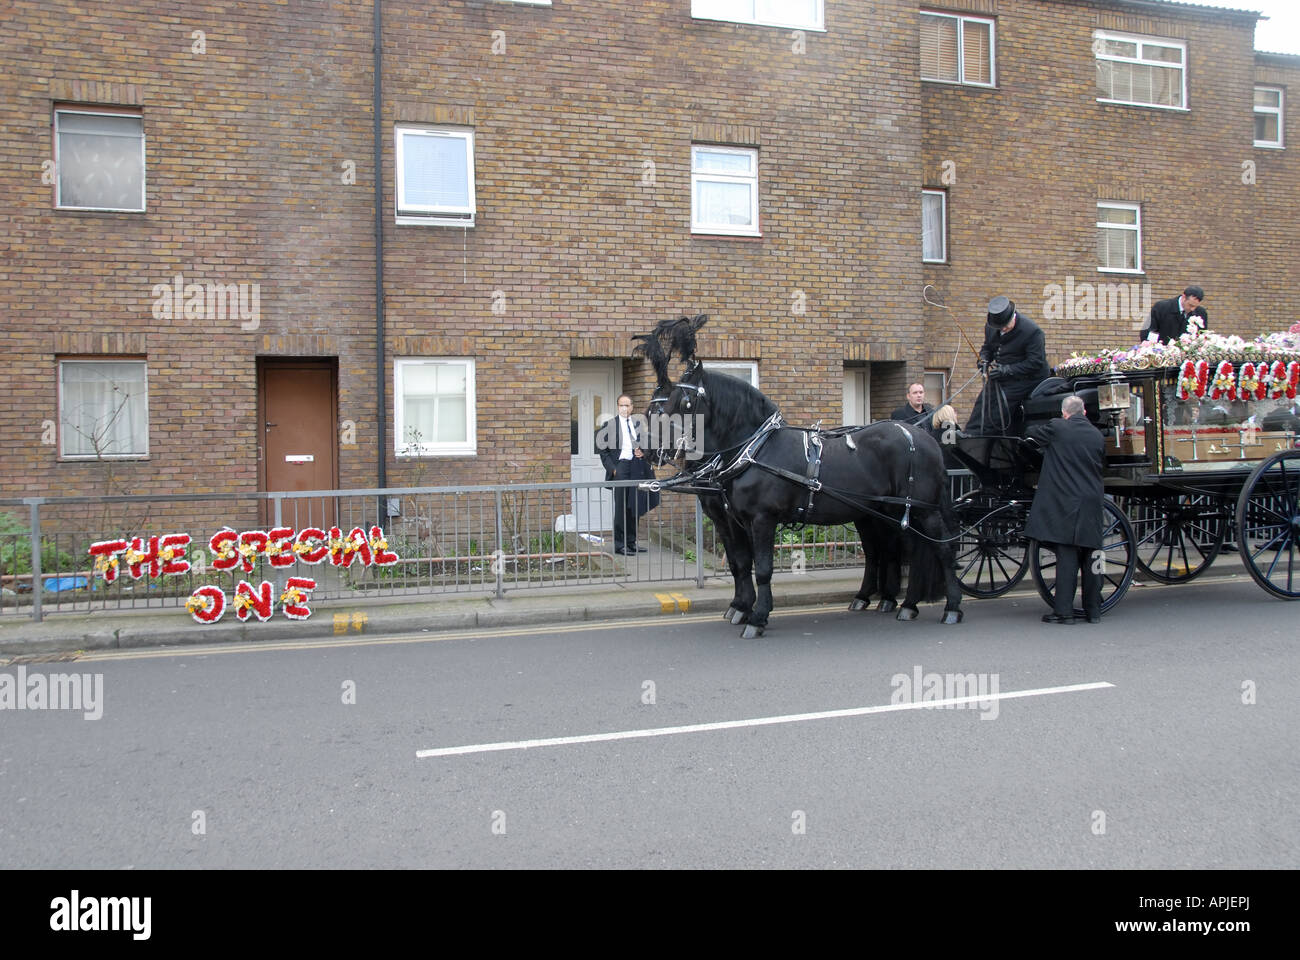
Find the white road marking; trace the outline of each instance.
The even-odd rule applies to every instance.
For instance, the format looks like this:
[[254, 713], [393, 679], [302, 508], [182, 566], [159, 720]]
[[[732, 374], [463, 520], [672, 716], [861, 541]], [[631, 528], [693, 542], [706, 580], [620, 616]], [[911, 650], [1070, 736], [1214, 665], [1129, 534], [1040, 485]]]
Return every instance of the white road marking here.
[[1079, 684], [919, 702], [883, 705], [739, 720], [575, 736], [469, 745], [416, 751], [416, 758], [425, 758], [586, 743], [633, 739], [791, 723], [825, 719], [851, 717], [906, 710], [929, 709], [953, 705], [1085, 691], [1114, 687], [1109, 681]]

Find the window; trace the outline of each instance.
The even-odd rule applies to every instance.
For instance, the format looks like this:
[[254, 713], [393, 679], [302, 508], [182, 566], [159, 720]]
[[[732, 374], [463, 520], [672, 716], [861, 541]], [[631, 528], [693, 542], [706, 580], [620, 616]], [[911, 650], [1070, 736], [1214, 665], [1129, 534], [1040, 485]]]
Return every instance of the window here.
[[148, 410], [146, 361], [137, 359], [67, 359], [59, 361], [59, 416], [60, 456], [66, 459], [108, 459], [148, 457]]
[[758, 388], [758, 372], [757, 363], [753, 361], [726, 361], [704, 360], [703, 362], [706, 372], [715, 373], [735, 378], [753, 387]]
[[700, 19], [710, 19], [752, 24], [820, 30], [824, 29], [824, 0], [692, 0], [691, 9], [692, 17]]
[[476, 454], [475, 369], [474, 360], [462, 358], [400, 358], [395, 361], [395, 446], [397, 456]]
[[924, 190], [922, 212], [922, 241], [924, 262], [946, 262], [946, 190]]
[[1098, 101], [1181, 109], [1186, 107], [1185, 73], [1186, 47], [1184, 41], [1143, 37], [1095, 31], [1094, 42], [1097, 70]]
[[441, 225], [473, 226], [475, 214], [473, 131], [461, 129], [420, 128], [399, 126], [395, 128], [397, 223]]
[[1123, 272], [1142, 273], [1141, 250], [1141, 218], [1139, 205], [1128, 203], [1097, 203], [1098, 248], [1099, 270], [1106, 272]]
[[993, 57], [995, 28], [993, 20], [925, 12], [920, 13], [920, 29], [921, 80], [987, 86], [994, 85]]
[[927, 403], [937, 408], [941, 406], [947, 398], [947, 371], [941, 370], [926, 370], [923, 375], [922, 383], [925, 389]]
[[757, 188], [757, 149], [714, 146], [692, 146], [692, 231], [698, 233], [744, 235], [759, 236]]
[[1255, 126], [1254, 145], [1258, 147], [1269, 147], [1280, 148], [1284, 147], [1283, 136], [1283, 112], [1284, 94], [1282, 88], [1266, 87], [1254, 87], [1254, 116]]
[[140, 212], [145, 211], [145, 146], [142, 115], [138, 112], [61, 108], [55, 110], [54, 121], [55, 127], [56, 207], [64, 209]]

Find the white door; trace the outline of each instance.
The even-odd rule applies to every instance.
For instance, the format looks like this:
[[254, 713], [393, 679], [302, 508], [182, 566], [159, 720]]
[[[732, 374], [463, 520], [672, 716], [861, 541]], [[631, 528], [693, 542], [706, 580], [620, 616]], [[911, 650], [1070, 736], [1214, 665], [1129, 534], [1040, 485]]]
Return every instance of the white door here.
[[[571, 365], [571, 478], [573, 482], [604, 481], [605, 469], [595, 449], [595, 433], [603, 422], [618, 412], [616, 403], [621, 387], [621, 366], [618, 360], [572, 360]], [[602, 487], [574, 490], [571, 518], [565, 518], [565, 525], [578, 531], [596, 533], [612, 530], [612, 493]]]
[[850, 366], [846, 365], [844, 369], [843, 386], [844, 420], [845, 425], [863, 425], [871, 422], [870, 409], [870, 368], [866, 366]]

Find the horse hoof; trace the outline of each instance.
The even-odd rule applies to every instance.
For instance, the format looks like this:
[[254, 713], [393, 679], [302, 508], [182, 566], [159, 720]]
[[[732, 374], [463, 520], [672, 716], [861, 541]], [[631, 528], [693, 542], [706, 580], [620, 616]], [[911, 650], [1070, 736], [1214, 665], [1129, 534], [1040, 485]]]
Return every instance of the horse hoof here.
[[919, 614], [917, 609], [904, 606], [897, 611], [896, 619], [900, 621], [911, 621], [917, 619]]
[[764, 627], [748, 624], [742, 632], [742, 639], [751, 640], [762, 636], [764, 632]]
[[869, 601], [865, 601], [859, 598], [855, 598], [849, 605], [848, 609], [853, 612], [860, 611], [867, 609], [869, 605]]
[[940, 622], [942, 624], [949, 625], [961, 623], [963, 619], [963, 611], [959, 610], [945, 610]]
[[748, 619], [748, 613], [745, 611], [736, 609], [731, 612], [730, 621], [733, 625], [739, 625], [746, 622]]
[[896, 600], [886, 599], [882, 599], [877, 606], [877, 612], [892, 612], [896, 609], [898, 605]]
[[734, 605], [733, 605], [728, 607], [721, 617], [730, 622], [734, 614], [738, 612]]

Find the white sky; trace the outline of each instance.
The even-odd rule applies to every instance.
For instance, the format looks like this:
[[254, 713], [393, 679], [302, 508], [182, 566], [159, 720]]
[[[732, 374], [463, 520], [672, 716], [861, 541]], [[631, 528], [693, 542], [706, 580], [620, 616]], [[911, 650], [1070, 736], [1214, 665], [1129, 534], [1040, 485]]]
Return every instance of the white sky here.
[[1179, 0], [1194, 5], [1219, 7], [1255, 11], [1263, 14], [1270, 19], [1259, 21], [1256, 28], [1255, 49], [1261, 51], [1300, 54], [1300, 0], [1212, 0]]

